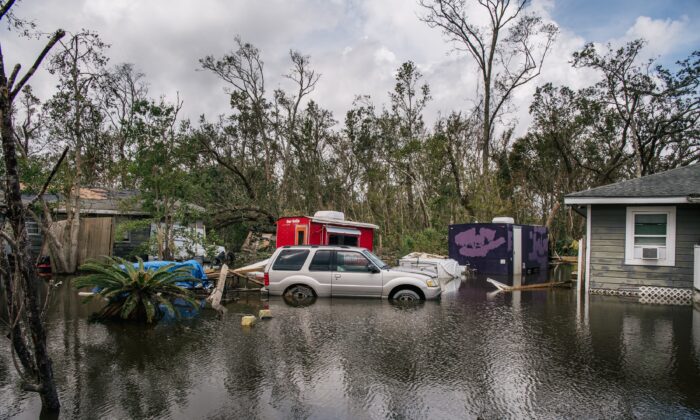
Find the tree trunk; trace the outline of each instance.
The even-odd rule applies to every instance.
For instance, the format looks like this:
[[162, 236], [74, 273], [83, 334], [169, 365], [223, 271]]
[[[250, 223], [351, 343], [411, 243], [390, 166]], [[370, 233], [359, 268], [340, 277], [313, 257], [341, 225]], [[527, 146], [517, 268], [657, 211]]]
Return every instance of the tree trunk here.
[[561, 205], [561, 201], [557, 201], [554, 205], [549, 214], [546, 220], [545, 227], [548, 229], [550, 229], [556, 215]]
[[490, 145], [491, 122], [490, 113], [491, 90], [490, 78], [486, 77], [484, 79], [484, 100], [483, 121], [482, 144], [482, 174], [487, 174], [489, 167]]
[[0, 77], [0, 109], [2, 143], [6, 175], [5, 191], [7, 210], [7, 218], [11, 225], [16, 246], [15, 271], [12, 281], [20, 281], [24, 288], [24, 303], [28, 316], [28, 323], [34, 350], [36, 374], [43, 406], [46, 410], [57, 411], [61, 408], [53, 377], [52, 363], [48, 353], [46, 342], [46, 335], [41, 317], [41, 311], [39, 307], [36, 270], [30, 250], [30, 243], [27, 236], [25, 213], [21, 196], [20, 183], [11, 114], [12, 104], [6, 78], [3, 71]]

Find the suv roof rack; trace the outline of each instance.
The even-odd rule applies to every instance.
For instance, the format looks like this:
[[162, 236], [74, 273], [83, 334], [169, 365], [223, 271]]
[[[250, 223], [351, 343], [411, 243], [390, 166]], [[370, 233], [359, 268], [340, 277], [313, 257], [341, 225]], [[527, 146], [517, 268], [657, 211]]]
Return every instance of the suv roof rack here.
[[[317, 248], [320, 246], [318, 245], [308, 245], [304, 244], [306, 245], [286, 245], [281, 248], [291, 248], [295, 247], [298, 248]], [[326, 246], [324, 245], [319, 245], [322, 246]]]

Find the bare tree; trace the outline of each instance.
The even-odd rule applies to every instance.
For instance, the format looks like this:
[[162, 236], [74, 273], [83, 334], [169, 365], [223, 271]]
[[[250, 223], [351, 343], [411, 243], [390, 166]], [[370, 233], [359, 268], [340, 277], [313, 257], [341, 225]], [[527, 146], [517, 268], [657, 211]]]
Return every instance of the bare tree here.
[[101, 125], [102, 116], [99, 104], [95, 100], [95, 93], [104, 74], [104, 69], [107, 59], [101, 52], [108, 46], [101, 41], [96, 33], [84, 30], [71, 36], [67, 42], [59, 42], [62, 48], [51, 57], [50, 71], [59, 77], [58, 91], [47, 103], [49, 132], [54, 141], [69, 145], [72, 153], [70, 163], [72, 168], [69, 185], [65, 186], [67, 199], [65, 205], [67, 217], [64, 225], [57, 229], [53, 229], [50, 209], [43, 199], [39, 200], [44, 210], [44, 217], [37, 220], [46, 239], [54, 267], [54, 271], [60, 273], [73, 273], [77, 270], [78, 260], [78, 243], [81, 219], [80, 191], [85, 177], [95, 175], [89, 171], [83, 172], [86, 152], [89, 148], [100, 149]]
[[482, 79], [481, 94], [482, 133], [481, 138], [482, 168], [484, 172], [488, 170], [491, 146], [496, 121], [502, 113], [514, 90], [532, 80], [540, 74], [544, 60], [559, 30], [555, 25], [546, 23], [538, 16], [524, 13], [528, 0], [478, 0], [477, 4], [488, 13], [488, 24], [479, 25], [471, 15], [475, 12], [465, 0], [419, 0], [419, 3], [428, 13], [421, 19], [431, 27], [440, 29], [459, 51], [466, 51], [476, 61]]
[[[46, 342], [46, 334], [39, 302], [39, 294], [36, 270], [28, 239], [26, 225], [26, 210], [22, 202], [17, 154], [17, 145], [12, 117], [13, 102], [19, 93], [37, 70], [43, 60], [54, 46], [64, 35], [64, 30], [57, 30], [50, 38], [29, 69], [22, 77], [18, 79], [21, 68], [20, 64], [15, 65], [8, 78], [0, 43], [0, 124], [5, 172], [5, 193], [9, 226], [9, 233], [2, 229], [1, 236], [12, 250], [14, 267], [11, 268], [7, 255], [3, 252], [0, 258], [0, 270], [6, 290], [8, 317], [13, 354], [19, 359], [20, 363], [17, 367], [25, 381], [24, 388], [40, 393], [44, 409], [56, 412], [61, 408], [54, 380], [52, 364]], [[9, 12], [16, 0], [8, 0], [0, 5], [0, 22], [7, 22], [16, 29], [21, 23]]]
[[125, 63], [116, 66], [101, 77], [99, 81], [100, 87], [100, 97], [98, 103], [101, 107], [107, 123], [107, 131], [104, 135], [109, 141], [108, 152], [118, 157], [115, 163], [116, 170], [110, 182], [116, 182], [118, 178], [122, 188], [133, 187], [129, 180], [128, 162], [133, 158], [134, 147], [133, 134], [135, 127], [137, 105], [147, 101], [148, 89], [144, 74], [136, 70], [133, 64]]

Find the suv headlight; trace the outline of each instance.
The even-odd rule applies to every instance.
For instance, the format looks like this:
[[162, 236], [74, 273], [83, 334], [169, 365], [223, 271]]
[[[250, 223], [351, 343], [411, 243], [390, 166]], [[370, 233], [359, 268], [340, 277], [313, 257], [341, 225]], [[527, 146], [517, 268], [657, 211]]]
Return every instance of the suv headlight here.
[[431, 279], [433, 278], [426, 280], [426, 285], [429, 287], [438, 287], [440, 286], [438, 280], [436, 279]]

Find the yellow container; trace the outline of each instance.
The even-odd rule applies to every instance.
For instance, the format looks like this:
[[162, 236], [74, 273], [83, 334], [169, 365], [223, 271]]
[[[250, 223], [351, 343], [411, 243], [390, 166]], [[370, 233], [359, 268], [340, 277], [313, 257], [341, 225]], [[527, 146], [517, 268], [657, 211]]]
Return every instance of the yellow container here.
[[251, 315], [252, 316], [243, 316], [241, 319], [241, 325], [244, 327], [250, 327], [254, 325], [256, 321], [256, 317]]
[[271, 310], [267, 309], [263, 309], [259, 311], [258, 319], [263, 319], [272, 318]]

